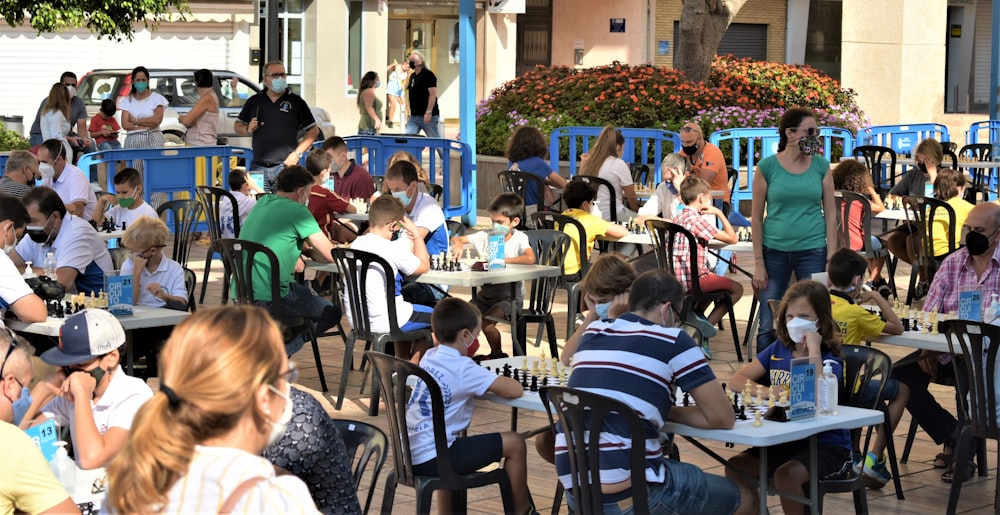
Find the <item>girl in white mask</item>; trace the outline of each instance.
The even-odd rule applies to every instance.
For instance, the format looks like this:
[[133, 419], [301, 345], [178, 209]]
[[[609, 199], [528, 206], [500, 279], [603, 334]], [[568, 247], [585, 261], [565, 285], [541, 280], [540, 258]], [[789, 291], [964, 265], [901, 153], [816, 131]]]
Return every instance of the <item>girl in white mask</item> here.
[[112, 513], [162, 512], [245, 512], [318, 513], [306, 485], [294, 475], [276, 476], [274, 467], [259, 454], [267, 445], [281, 437], [292, 416], [289, 392], [298, 372], [286, 357], [280, 330], [263, 309], [255, 306], [226, 306], [199, 311], [177, 327], [163, 349], [160, 360], [161, 390], [140, 409], [133, 423], [126, 448], [108, 468], [108, 506]]
[[[773, 395], [782, 390], [788, 391], [791, 381], [790, 367], [792, 359], [810, 357], [819, 360], [834, 359], [833, 372], [842, 385], [843, 381], [840, 335], [832, 315], [830, 295], [825, 285], [815, 281], [805, 280], [794, 284], [787, 290], [774, 317], [777, 340], [759, 353], [754, 361], [746, 365], [729, 380], [731, 391], [742, 391], [749, 385], [751, 392], [756, 393], [759, 384], [762, 391], [771, 394], [767, 387], [772, 386]], [[799, 441], [768, 448], [768, 467], [777, 489], [806, 497], [804, 487], [809, 481], [809, 446], [807, 438]], [[848, 429], [824, 431], [818, 435], [818, 478], [838, 478], [852, 467], [852, 442]], [[757, 448], [751, 448], [730, 459], [731, 468], [727, 467], [727, 477], [740, 482], [745, 477], [757, 478], [759, 467]], [[784, 513], [802, 513], [806, 506], [786, 497], [781, 498]], [[748, 491], [757, 491], [755, 483], [746, 487]], [[817, 373], [822, 371], [820, 364]]]

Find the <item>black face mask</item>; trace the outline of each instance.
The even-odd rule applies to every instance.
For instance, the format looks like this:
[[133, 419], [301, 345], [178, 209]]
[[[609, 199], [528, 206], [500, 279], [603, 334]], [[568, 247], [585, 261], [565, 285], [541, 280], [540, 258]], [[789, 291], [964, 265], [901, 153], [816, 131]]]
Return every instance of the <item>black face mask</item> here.
[[698, 146], [696, 143], [695, 145], [687, 146], [682, 146], [682, 152], [689, 156], [693, 156], [698, 150]]
[[100, 384], [101, 381], [106, 374], [105, 370], [99, 367], [93, 369], [88, 371], [78, 370], [74, 370], [68, 367], [63, 367], [63, 372], [67, 377], [75, 372], [82, 372], [88, 374], [94, 378], [97, 384]]
[[32, 226], [28, 226], [25, 231], [28, 235], [31, 240], [36, 243], [43, 244], [48, 241], [48, 235], [49, 234], [45, 233], [44, 227]]
[[416, 61], [412, 60], [410, 60], [408, 64], [410, 68], [410, 69], [414, 69], [418, 66], [417, 65]]
[[971, 231], [966, 236], [966, 246], [968, 251], [971, 256], [976, 256], [983, 255], [988, 249], [990, 245], [989, 239], [992, 234], [988, 236], [979, 232]]
[[927, 169], [925, 164], [924, 163], [920, 163], [918, 166], [918, 168], [921, 172], [925, 174], [927, 173]]

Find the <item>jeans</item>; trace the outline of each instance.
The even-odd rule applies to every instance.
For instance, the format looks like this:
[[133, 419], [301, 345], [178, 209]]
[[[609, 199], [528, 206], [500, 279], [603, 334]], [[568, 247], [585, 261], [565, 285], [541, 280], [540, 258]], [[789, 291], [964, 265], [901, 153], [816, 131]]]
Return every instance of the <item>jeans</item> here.
[[[706, 473], [696, 466], [664, 458], [663, 462], [667, 469], [665, 483], [647, 483], [649, 513], [653, 515], [702, 513], [707, 514], [733, 514], [740, 505], [740, 490], [735, 482], [727, 478]], [[606, 515], [626, 515], [634, 513], [631, 497], [620, 501], [604, 502], [603, 510]], [[567, 488], [565, 492], [568, 506], [575, 507], [571, 488]]]
[[98, 145], [98, 149], [102, 151], [122, 149], [121, 143], [117, 140], [110, 140], [103, 142]]
[[[342, 316], [341, 309], [327, 299], [316, 295], [306, 286], [296, 283], [290, 283], [288, 293], [281, 299], [283, 312], [289, 315], [302, 317], [310, 320], [315, 323], [315, 332], [317, 336], [322, 335], [339, 322]], [[287, 355], [291, 356], [297, 352], [304, 346], [306, 336], [303, 332], [286, 339], [285, 346]], [[257, 303], [271, 311], [271, 302], [261, 301]]]
[[786, 252], [769, 248], [764, 246], [764, 262], [768, 276], [767, 287], [760, 291], [760, 310], [759, 329], [757, 339], [757, 353], [764, 349], [776, 340], [773, 317], [768, 304], [771, 299], [781, 300], [789, 285], [793, 270], [797, 280], [810, 279], [812, 274], [826, 271], [826, 264], [827, 250], [825, 246], [808, 250]]
[[420, 116], [410, 116], [407, 120], [405, 130], [407, 134], [418, 134], [422, 129], [427, 137], [436, 138], [440, 138], [441, 136], [438, 129], [439, 127], [439, 116], [432, 116], [429, 124], [424, 124], [424, 118], [421, 114]]
[[263, 173], [264, 179], [264, 184], [260, 185], [267, 193], [275, 193], [276, 189], [276, 176], [285, 168], [284, 163], [270, 167], [260, 166], [256, 164], [252, 166], [251, 172]]

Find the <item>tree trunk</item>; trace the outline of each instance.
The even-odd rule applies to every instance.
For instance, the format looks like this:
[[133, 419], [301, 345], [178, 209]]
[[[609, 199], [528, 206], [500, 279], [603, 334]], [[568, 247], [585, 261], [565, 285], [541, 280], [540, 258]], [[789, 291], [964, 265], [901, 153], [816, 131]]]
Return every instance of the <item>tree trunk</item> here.
[[703, 82], [708, 79], [713, 61], [722, 38], [731, 22], [747, 0], [683, 0], [683, 8], [679, 28], [679, 33], [674, 60], [674, 67], [684, 72], [688, 79], [695, 82]]

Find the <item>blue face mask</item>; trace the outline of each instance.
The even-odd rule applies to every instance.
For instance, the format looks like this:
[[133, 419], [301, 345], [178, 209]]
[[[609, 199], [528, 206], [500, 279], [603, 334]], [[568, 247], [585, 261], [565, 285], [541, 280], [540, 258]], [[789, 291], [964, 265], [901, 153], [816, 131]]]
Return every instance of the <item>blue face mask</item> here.
[[147, 90], [148, 86], [148, 82], [147, 81], [143, 81], [141, 82], [135, 82], [134, 85], [136, 92], [140, 93], [140, 94], [145, 92]]
[[609, 313], [609, 309], [612, 303], [610, 300], [609, 302], [599, 303], [595, 305], [595, 310], [599, 319], [604, 320], [610, 318]]
[[392, 195], [403, 203], [404, 206], [409, 206], [411, 199], [406, 193], [406, 191], [401, 191], [399, 192], [393, 192]]
[[510, 228], [502, 224], [494, 222], [493, 225], [493, 232], [498, 232], [505, 235], [509, 233], [510, 232]]
[[375, 82], [375, 88], [380, 88], [381, 86], [381, 82], [380, 80]]
[[273, 78], [271, 84], [271, 89], [276, 93], [284, 93], [287, 88], [287, 79], [279, 77], [277, 78]]

